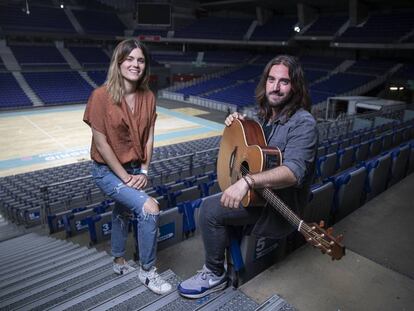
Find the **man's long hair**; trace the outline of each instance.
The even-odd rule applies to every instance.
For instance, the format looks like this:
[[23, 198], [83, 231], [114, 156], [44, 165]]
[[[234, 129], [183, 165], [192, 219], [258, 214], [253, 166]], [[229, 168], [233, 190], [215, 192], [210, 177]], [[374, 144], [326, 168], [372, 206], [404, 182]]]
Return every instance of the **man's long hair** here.
[[120, 66], [124, 60], [128, 57], [132, 50], [139, 48], [142, 52], [145, 59], [145, 67], [144, 72], [137, 84], [137, 89], [144, 90], [148, 90], [149, 88], [150, 67], [149, 65], [150, 61], [148, 51], [144, 44], [139, 41], [135, 39], [128, 39], [119, 43], [116, 47], [113, 53], [110, 64], [107, 76], [105, 83], [107, 87], [108, 92], [111, 94], [112, 98], [116, 104], [120, 104], [124, 95], [124, 91], [123, 78], [121, 73]]
[[272, 114], [272, 110], [267, 101], [266, 92], [266, 84], [270, 70], [271, 70], [272, 66], [281, 64], [287, 67], [289, 71], [289, 75], [291, 82], [292, 89], [291, 90], [291, 97], [281, 110], [280, 115], [286, 115], [288, 118], [294, 114], [298, 109], [302, 108], [310, 112], [310, 100], [307, 86], [305, 80], [303, 71], [296, 57], [288, 55], [279, 55], [272, 59], [266, 66], [264, 70], [255, 92], [257, 102], [259, 106], [258, 117], [264, 120], [269, 120]]

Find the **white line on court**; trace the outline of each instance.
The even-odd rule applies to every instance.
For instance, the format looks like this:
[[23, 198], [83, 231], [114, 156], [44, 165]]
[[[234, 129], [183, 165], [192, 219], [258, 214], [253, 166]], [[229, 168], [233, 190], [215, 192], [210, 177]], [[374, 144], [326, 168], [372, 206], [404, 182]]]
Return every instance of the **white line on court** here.
[[40, 131], [45, 135], [51, 139], [58, 145], [63, 148], [66, 148], [66, 146], [62, 143], [56, 139], [44, 130], [38, 126], [38, 125], [31, 121], [28, 117], [24, 116], [22, 117], [29, 122], [29, 123]]

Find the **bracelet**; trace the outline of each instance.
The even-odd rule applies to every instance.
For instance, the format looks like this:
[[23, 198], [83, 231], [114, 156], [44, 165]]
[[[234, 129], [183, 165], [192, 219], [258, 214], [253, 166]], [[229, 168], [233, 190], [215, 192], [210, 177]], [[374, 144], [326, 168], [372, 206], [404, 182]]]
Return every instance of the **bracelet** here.
[[253, 177], [251, 175], [247, 174], [246, 176], [249, 178], [250, 178], [252, 185], [252, 190], [255, 186], [255, 181]]
[[130, 174], [129, 177], [128, 181], [127, 181], [123, 183], [128, 184], [133, 178]]
[[253, 189], [255, 184], [255, 181], [251, 175], [247, 174], [247, 175], [242, 176], [245, 181], [248, 185], [249, 189]]
[[144, 169], [140, 169], [140, 174], [142, 174], [146, 176], [148, 176], [148, 170]]
[[251, 182], [249, 182], [245, 175], [243, 176], [242, 177], [247, 184], [249, 189], [252, 189], [252, 185]]

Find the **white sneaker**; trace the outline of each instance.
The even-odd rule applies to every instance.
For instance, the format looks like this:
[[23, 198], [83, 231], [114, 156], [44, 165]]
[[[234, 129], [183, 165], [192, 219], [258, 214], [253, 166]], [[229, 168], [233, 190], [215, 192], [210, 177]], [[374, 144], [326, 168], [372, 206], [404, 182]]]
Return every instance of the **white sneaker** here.
[[126, 262], [124, 264], [120, 264], [113, 262], [113, 270], [116, 274], [121, 275], [123, 275], [131, 272], [137, 269], [135, 269], [135, 268], [130, 265]]
[[154, 266], [148, 271], [144, 271], [141, 266], [138, 276], [141, 282], [152, 291], [155, 293], [160, 294], [164, 294], [170, 291], [171, 291], [172, 287], [169, 283], [164, 280], [156, 271], [157, 270]]

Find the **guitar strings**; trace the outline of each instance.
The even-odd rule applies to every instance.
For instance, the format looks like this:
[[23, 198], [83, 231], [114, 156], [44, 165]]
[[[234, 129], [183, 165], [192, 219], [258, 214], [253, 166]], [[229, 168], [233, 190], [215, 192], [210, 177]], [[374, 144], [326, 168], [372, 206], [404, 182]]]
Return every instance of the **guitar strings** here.
[[[274, 193], [270, 190], [266, 188], [262, 191], [266, 198], [266, 199], [272, 203], [280, 208], [284, 215], [290, 223], [299, 228], [299, 225], [302, 220], [293, 212], [276, 196], [275, 197]], [[311, 239], [317, 242], [322, 245], [326, 248], [331, 249], [331, 244], [318, 234], [304, 221], [301, 226], [300, 231], [307, 239]], [[249, 174], [250, 172], [248, 169], [241, 165], [241, 162], [240, 165], [234, 167], [241, 167], [241, 172], [245, 174]]]

